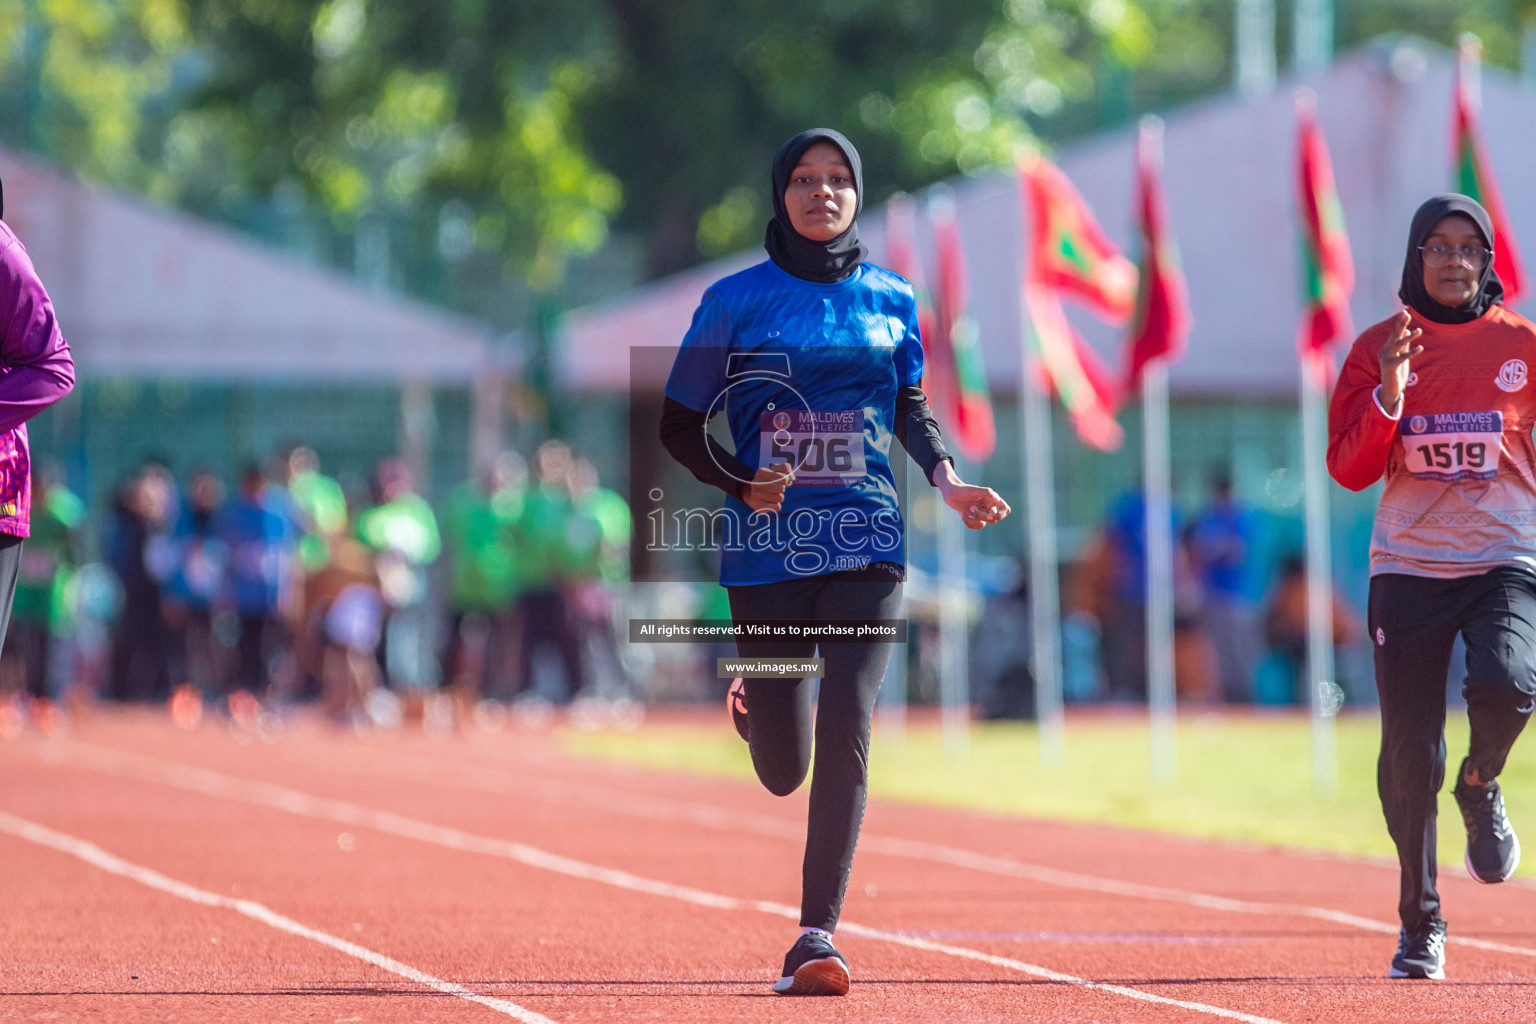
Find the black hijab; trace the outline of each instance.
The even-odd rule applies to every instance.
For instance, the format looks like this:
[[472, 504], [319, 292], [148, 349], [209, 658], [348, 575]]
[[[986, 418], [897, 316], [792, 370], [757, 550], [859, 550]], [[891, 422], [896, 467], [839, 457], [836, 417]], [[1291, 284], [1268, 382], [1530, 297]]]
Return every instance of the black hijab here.
[[772, 261], [785, 271], [799, 278], [822, 283], [836, 282], [849, 276], [867, 256], [867, 248], [859, 241], [856, 220], [846, 230], [829, 241], [819, 242], [803, 237], [793, 227], [784, 204], [784, 195], [793, 172], [806, 150], [818, 142], [830, 142], [843, 152], [852, 173], [857, 194], [855, 218], [862, 209], [863, 190], [861, 161], [858, 152], [847, 138], [835, 130], [816, 128], [799, 133], [781, 146], [772, 165], [772, 195], [774, 216], [767, 226], [765, 247]]
[[1464, 217], [1474, 225], [1488, 250], [1494, 249], [1495, 241], [1490, 218], [1486, 210], [1473, 198], [1455, 193], [1435, 195], [1419, 207], [1412, 220], [1399, 297], [1412, 309], [1432, 321], [1445, 324], [1460, 324], [1478, 319], [1493, 305], [1502, 302], [1504, 289], [1490, 259], [1481, 276], [1477, 293], [1469, 302], [1455, 307], [1446, 306], [1433, 299], [1424, 285], [1424, 267], [1420, 250], [1438, 222], [1446, 216], [1456, 215]]

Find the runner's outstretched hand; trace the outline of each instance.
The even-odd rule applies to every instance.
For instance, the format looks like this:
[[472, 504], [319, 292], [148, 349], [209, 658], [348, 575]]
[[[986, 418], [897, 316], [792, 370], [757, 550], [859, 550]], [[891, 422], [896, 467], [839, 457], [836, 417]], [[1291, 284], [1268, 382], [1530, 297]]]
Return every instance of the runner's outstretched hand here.
[[1010, 514], [1011, 508], [995, 491], [988, 487], [966, 484], [955, 474], [952, 463], [943, 460], [935, 469], [933, 480], [946, 504], [960, 513], [962, 520], [969, 529], [980, 530], [989, 524], [998, 522]]

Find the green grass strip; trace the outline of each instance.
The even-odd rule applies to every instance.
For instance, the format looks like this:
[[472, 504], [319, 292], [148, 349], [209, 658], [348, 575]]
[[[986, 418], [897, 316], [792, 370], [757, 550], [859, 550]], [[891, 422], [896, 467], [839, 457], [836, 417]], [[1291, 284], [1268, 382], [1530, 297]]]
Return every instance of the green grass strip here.
[[[1093, 714], [1068, 719], [1066, 768], [1053, 771], [1041, 767], [1037, 732], [1031, 723], [974, 723], [964, 754], [946, 755], [937, 725], [912, 726], [902, 740], [876, 734], [871, 756], [871, 793], [876, 797], [933, 806], [976, 809], [1005, 814], [1108, 824], [1182, 835], [1351, 854], [1394, 856], [1375, 791], [1379, 722], [1374, 712], [1336, 718], [1338, 785], [1333, 796], [1316, 795], [1312, 783], [1310, 724], [1304, 715], [1222, 715], [1185, 712], [1179, 720], [1177, 781], [1162, 784], [1151, 778], [1149, 732], [1143, 717]], [[573, 754], [644, 767], [717, 777], [754, 778], [745, 745], [736, 737], [722, 711], [719, 722], [656, 722], [633, 732], [565, 732], [565, 745]], [[1511, 821], [1536, 843], [1536, 746], [1518, 743], [1501, 780]], [[1448, 781], [1440, 796], [1440, 860], [1443, 873], [1462, 872], [1464, 835]], [[1465, 714], [1452, 710], [1447, 723], [1448, 775], [1453, 775], [1468, 744]], [[1536, 857], [1527, 857], [1517, 873], [1536, 879]]]

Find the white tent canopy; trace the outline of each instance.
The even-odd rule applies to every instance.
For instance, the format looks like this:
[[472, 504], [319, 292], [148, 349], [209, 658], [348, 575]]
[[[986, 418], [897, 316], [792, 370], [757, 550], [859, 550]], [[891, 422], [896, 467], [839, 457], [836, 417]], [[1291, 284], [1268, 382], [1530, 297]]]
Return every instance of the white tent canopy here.
[[76, 180], [54, 167], [0, 149], [0, 178], [4, 181], [5, 218], [27, 248], [59, 311], [60, 321], [83, 373], [223, 380], [276, 379], [473, 382], [487, 371], [490, 331], [488, 326], [388, 294], [368, 290], [332, 271], [309, 265], [216, 225]]
[[[1165, 178], [1171, 221], [1182, 254], [1195, 320], [1187, 355], [1170, 369], [1170, 386], [1177, 395], [1296, 394], [1296, 341], [1301, 317], [1294, 80], [1253, 101], [1229, 95], [1180, 109], [1166, 117]], [[1411, 213], [1425, 197], [1451, 189], [1452, 54], [1417, 40], [1385, 37], [1343, 57], [1309, 84], [1318, 94], [1318, 118], [1329, 145], [1355, 261], [1356, 283], [1351, 309], [1357, 330], [1392, 314]], [[1009, 172], [953, 181], [971, 281], [972, 309], [980, 327], [985, 363], [994, 390], [1012, 392], [1018, 387], [1021, 327], [1018, 286], [1025, 230], [1016, 180]], [[678, 345], [705, 286], [719, 277], [764, 258], [760, 249], [665, 280], [570, 315], [559, 350], [564, 383], [578, 390], [619, 390], [628, 386], [628, 347]], [[1506, 72], [1489, 67], [1482, 88], [1486, 142], [1512, 222], [1531, 261], [1536, 261], [1536, 133], [1536, 96]], [[1129, 126], [1062, 149], [1055, 157], [1094, 209], [1108, 234], [1133, 256], [1134, 126]], [[1086, 337], [1114, 368], [1122, 364], [1123, 331], [1077, 316]], [[865, 209], [860, 230], [877, 262], [884, 261], [883, 209]], [[879, 168], [866, 168], [866, 180], [878, 180]]]

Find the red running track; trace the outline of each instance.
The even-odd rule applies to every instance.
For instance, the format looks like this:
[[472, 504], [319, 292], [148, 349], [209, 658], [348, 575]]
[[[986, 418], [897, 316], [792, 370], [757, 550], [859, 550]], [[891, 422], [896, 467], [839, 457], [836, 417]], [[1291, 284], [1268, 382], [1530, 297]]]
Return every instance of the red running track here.
[[1383, 977], [1395, 942], [1396, 870], [1381, 863], [872, 801], [837, 942], [852, 964], [855, 988], [847, 999], [785, 999], [767, 990], [795, 933], [804, 794], [780, 800], [751, 785], [595, 764], [567, 757], [548, 734], [514, 731], [433, 740], [418, 734], [360, 738], [301, 723], [273, 743], [245, 740], [210, 722], [189, 733], [148, 712], [113, 712], [79, 724], [67, 737], [0, 743], [0, 1020], [220, 1021], [858, 1021], [1415, 1022], [1536, 1020], [1536, 886], [1479, 886], [1447, 866], [1443, 889], [1452, 936], [1446, 982], [1392, 982]]

